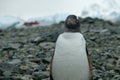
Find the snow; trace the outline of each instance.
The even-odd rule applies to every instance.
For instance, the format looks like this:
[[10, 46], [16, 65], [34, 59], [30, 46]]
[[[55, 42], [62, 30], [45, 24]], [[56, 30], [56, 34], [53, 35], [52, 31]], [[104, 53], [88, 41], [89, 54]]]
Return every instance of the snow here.
[[120, 6], [117, 1], [118, 0], [100, 0], [97, 2], [93, 3], [88, 6], [84, 7], [84, 9], [82, 11], [80, 16], [84, 17], [88, 17], [89, 16], [94, 18], [98, 17], [96, 18], [102, 18], [100, 19], [115, 21], [120, 20]]
[[[24, 21], [24, 20], [21, 19], [17, 17], [9, 16], [4, 16], [0, 17], [0, 29], [7, 29], [9, 27], [14, 27], [20, 23]], [[16, 25], [14, 26], [11, 25]]]

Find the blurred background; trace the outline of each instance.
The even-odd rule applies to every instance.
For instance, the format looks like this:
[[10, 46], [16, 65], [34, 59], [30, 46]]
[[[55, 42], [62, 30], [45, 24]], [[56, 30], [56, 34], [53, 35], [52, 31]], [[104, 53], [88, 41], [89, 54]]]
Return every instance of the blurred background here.
[[59, 34], [63, 33], [64, 31], [64, 22], [66, 18], [69, 14], [73, 14], [77, 15], [79, 20], [81, 24], [81, 32], [84, 36], [86, 40], [88, 48], [89, 53], [92, 61], [93, 69], [93, 80], [120, 80], [120, 1], [118, 0], [58, 0], [23, 0], [0, 0], [0, 80], [49, 80], [49, 66], [51, 58], [51, 57], [54, 53], [55, 43]]
[[74, 14], [83, 18], [87, 17], [98, 18], [106, 20], [115, 21], [119, 21], [120, 19], [120, 2], [117, 0], [98, 0], [100, 1], [92, 0], [73, 0], [72, 1], [66, 0], [57, 1], [55, 0], [50, 1], [48, 0], [16, 0], [1, 0], [0, 3], [0, 28], [4, 29], [5, 28], [9, 27], [8, 25], [15, 23], [16, 23], [17, 27], [20, 27], [25, 22], [34, 22], [36, 21], [41, 23], [41, 25], [49, 25], [55, 23], [59, 23], [61, 21], [65, 20], [66, 16], [68, 16], [70, 14]]

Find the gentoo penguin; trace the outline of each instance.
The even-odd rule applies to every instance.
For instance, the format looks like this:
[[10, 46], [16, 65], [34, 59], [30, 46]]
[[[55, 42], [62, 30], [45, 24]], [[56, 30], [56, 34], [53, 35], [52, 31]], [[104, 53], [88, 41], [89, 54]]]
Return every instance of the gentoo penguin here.
[[86, 45], [86, 42], [83, 36], [80, 32], [80, 23], [78, 19], [77, 20], [77, 16], [73, 15], [69, 15], [66, 19], [65, 21], [65, 25], [66, 31], [59, 35], [59, 36], [56, 42], [56, 45], [54, 54], [51, 60], [50, 69], [50, 80], [92, 80], [92, 67], [91, 62], [89, 58], [89, 56]]

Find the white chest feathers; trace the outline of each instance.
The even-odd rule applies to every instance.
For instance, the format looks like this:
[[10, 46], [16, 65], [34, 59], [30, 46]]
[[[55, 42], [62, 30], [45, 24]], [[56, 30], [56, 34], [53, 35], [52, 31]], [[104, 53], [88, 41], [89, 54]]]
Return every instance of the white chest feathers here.
[[62, 34], [58, 37], [56, 44], [54, 56], [53, 61], [53, 65], [52, 69], [53, 77], [54, 80], [89, 80], [89, 70], [88, 61], [86, 53], [86, 43], [84, 39], [84, 38], [81, 33], [68, 33], [66, 32]]

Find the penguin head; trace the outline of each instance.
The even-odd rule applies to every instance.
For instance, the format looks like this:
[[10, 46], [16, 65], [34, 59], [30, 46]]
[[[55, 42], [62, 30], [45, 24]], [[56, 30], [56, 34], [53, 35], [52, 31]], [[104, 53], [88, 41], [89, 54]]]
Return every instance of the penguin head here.
[[74, 15], [70, 15], [66, 18], [65, 23], [65, 27], [69, 29], [78, 29], [76, 28], [80, 27], [80, 23], [78, 19], [76, 18], [78, 17]]

